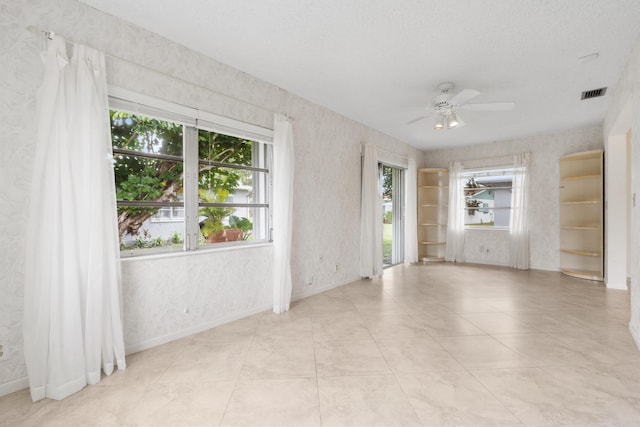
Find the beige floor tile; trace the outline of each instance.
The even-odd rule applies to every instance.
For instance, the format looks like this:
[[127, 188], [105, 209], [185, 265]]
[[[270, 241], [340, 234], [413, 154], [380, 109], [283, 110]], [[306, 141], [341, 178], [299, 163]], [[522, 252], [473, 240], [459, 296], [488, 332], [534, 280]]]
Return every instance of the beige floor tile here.
[[449, 299], [434, 299], [434, 302], [456, 313], [494, 313], [499, 311], [496, 307], [484, 301], [484, 298], [451, 298]]
[[262, 323], [256, 331], [256, 336], [267, 339], [305, 339], [310, 337], [312, 333], [312, 326], [311, 319], [307, 317], [279, 318], [275, 314], [264, 319]]
[[313, 331], [313, 337], [315, 341], [336, 340], [368, 340], [372, 338], [370, 333], [364, 321], [360, 315], [353, 313], [348, 313], [344, 314], [333, 314], [325, 316], [319, 316], [313, 319], [312, 325]]
[[438, 371], [459, 370], [465, 370], [434, 338], [414, 338], [416, 339], [396, 340], [385, 340], [377, 341], [378, 346], [389, 366], [394, 373], [414, 373]]
[[447, 313], [430, 312], [412, 316], [432, 337], [447, 337], [480, 335], [486, 335], [486, 332], [476, 326], [456, 313], [448, 311]]
[[466, 336], [464, 337], [447, 337], [437, 338], [438, 342], [460, 363], [467, 369], [488, 369], [522, 367], [532, 367], [539, 366], [541, 362], [518, 353], [490, 336]]
[[520, 421], [499, 402], [467, 371], [460, 371], [456, 372], [444, 372], [410, 375], [399, 375], [398, 379], [411, 404], [415, 409], [421, 421], [424, 426], [512, 426], [521, 425]]
[[321, 426], [318, 398], [318, 391], [315, 377], [295, 379], [261, 380], [246, 383], [238, 384], [232, 395], [220, 427], [253, 427], [257, 426], [268, 427], [307, 427]]
[[188, 425], [189, 426], [219, 426], [228, 403], [234, 386], [234, 381], [218, 382], [212, 382], [201, 381], [192, 383], [169, 383], [159, 384], [151, 388], [145, 393], [137, 406], [124, 421], [124, 425], [147, 426], [151, 427]]
[[46, 400], [33, 404], [27, 390], [0, 397], [0, 426], [49, 426], [94, 425], [98, 426], [219, 425], [273, 426], [502, 425], [548, 425], [572, 427], [640, 426], [640, 352], [629, 332], [629, 292], [607, 290], [602, 284], [576, 279], [553, 272], [438, 263], [426, 265], [398, 266], [386, 270], [383, 278], [358, 281], [293, 303], [290, 311], [279, 316], [267, 311], [128, 356], [126, 370], [120, 371], [62, 401]]
[[493, 337], [502, 343], [518, 352], [534, 359], [540, 362], [540, 366], [561, 365], [582, 365], [590, 363], [590, 356], [569, 346], [561, 336], [552, 334], [514, 334], [512, 335], [494, 335]]
[[312, 377], [316, 376], [315, 360], [313, 342], [311, 338], [304, 340], [254, 340], [249, 349], [240, 373], [240, 380], [272, 379], [279, 378]]
[[183, 356], [178, 359], [156, 380], [161, 383], [192, 383], [200, 381], [210, 382], [215, 381], [235, 380], [239, 373], [251, 342], [247, 341], [224, 342], [208, 342], [192, 341], [184, 350]]
[[385, 316], [383, 315], [372, 318], [365, 318], [369, 330], [375, 340], [379, 340], [399, 338], [422, 338], [429, 337], [429, 335], [422, 325], [409, 315], [397, 316]]
[[318, 377], [329, 376], [354, 375], [379, 374], [391, 373], [389, 368], [377, 345], [372, 339], [368, 341], [323, 341], [315, 343], [315, 349], [317, 372]]
[[539, 368], [528, 368], [526, 369], [514, 369], [473, 371], [474, 376], [513, 413], [526, 425], [546, 426], [599, 424], [604, 425], [616, 425], [620, 422], [626, 423], [632, 420], [640, 421], [640, 414], [638, 407], [633, 407], [633, 403], [618, 394], [620, 387], [615, 386], [611, 389], [582, 380], [581, 374], [567, 372], [566, 368], [552, 368], [546, 371]]
[[323, 427], [344, 426], [420, 426], [421, 424], [414, 411], [394, 376], [390, 375], [383, 376], [355, 376], [318, 378], [318, 385], [322, 422]]

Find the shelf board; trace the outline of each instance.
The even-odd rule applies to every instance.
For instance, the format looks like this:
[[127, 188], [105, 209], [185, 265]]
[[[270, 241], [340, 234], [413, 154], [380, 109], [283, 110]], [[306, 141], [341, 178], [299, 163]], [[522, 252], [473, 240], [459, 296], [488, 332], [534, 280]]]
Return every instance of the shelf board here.
[[584, 279], [599, 281], [603, 281], [603, 276], [601, 271], [587, 270], [573, 269], [561, 268], [561, 272], [567, 275], [579, 278]]
[[510, 190], [514, 187], [510, 186], [500, 186], [498, 187], [464, 187], [464, 189], [465, 191], [476, 190], [480, 191], [487, 190], [508, 189]]
[[603, 252], [599, 251], [576, 250], [568, 249], [561, 249], [561, 252], [569, 254], [594, 257], [601, 257]]
[[443, 241], [423, 241], [425, 242], [420, 242], [420, 244], [425, 245], [443, 245], [447, 243]]
[[571, 201], [561, 202], [562, 205], [573, 205], [592, 204], [600, 204], [600, 201], [598, 200], [586, 200], [584, 201]]
[[419, 186], [419, 188], [430, 189], [445, 189], [449, 187], [447, 186], [429, 185], [421, 185], [423, 186]]
[[581, 175], [566, 177], [561, 179], [561, 181], [566, 181], [579, 180], [590, 179], [601, 178], [603, 174], [591, 174], [587, 175]]
[[590, 226], [560, 226], [561, 229], [576, 230], [599, 230], [600, 228], [600, 226], [594, 225]]
[[418, 206], [425, 207], [446, 207], [449, 205], [439, 204], [421, 204]]
[[422, 259], [421, 259], [423, 263], [430, 262], [441, 262], [445, 261], [445, 259], [444, 257], [440, 257], [426, 256], [427, 257], [422, 257]]
[[564, 161], [578, 160], [593, 159], [597, 159], [601, 158], [602, 154], [602, 150], [591, 150], [593, 151], [588, 151], [569, 155], [564, 157], [560, 159], [561, 162]]
[[421, 223], [418, 225], [423, 226], [447, 226], [447, 224], [445, 223]]

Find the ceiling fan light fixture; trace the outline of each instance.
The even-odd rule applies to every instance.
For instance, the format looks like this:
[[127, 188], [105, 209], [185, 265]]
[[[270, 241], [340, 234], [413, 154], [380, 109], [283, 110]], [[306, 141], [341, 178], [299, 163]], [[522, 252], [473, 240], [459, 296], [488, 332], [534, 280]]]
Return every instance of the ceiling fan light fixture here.
[[447, 122], [447, 127], [450, 129], [454, 128], [458, 126], [459, 122], [455, 113], [453, 112], [452, 112], [448, 115]]
[[446, 126], [445, 125], [445, 117], [443, 114], [439, 114], [437, 118], [434, 126], [434, 130], [444, 130]]

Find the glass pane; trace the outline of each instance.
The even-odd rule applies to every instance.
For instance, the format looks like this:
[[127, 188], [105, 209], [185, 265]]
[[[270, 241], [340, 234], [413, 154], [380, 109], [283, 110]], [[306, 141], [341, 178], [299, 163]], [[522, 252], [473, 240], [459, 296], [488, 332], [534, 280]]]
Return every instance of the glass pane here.
[[201, 207], [199, 211], [199, 220], [201, 233], [200, 244], [205, 245], [232, 242], [268, 240], [268, 231], [265, 225], [268, 212], [267, 208], [223, 208]]
[[118, 148], [139, 151], [143, 153], [154, 154], [162, 154], [178, 156], [183, 156], [183, 126], [179, 124], [112, 110], [110, 112], [113, 148]]
[[[115, 153], [113, 159], [117, 201], [121, 202], [118, 211], [118, 224], [121, 249], [127, 251], [150, 248], [181, 247], [184, 233], [184, 215], [179, 219], [173, 218], [172, 207], [161, 204], [169, 202], [181, 202], [183, 193], [183, 162], [179, 161], [148, 158], [144, 154], [162, 154], [182, 157], [183, 126], [178, 124], [111, 110], [110, 114], [113, 147], [136, 151], [141, 155], [134, 155]], [[151, 202], [159, 204], [159, 207], [126, 206], [126, 202]]]
[[198, 147], [199, 159], [224, 163], [228, 163], [237, 165], [252, 166], [252, 141], [200, 129], [198, 135], [198, 139], [199, 143]]
[[476, 175], [470, 177], [465, 180], [465, 225], [469, 226], [508, 227], [510, 219], [511, 192], [512, 178], [512, 174], [504, 175], [494, 174], [487, 176], [483, 176], [481, 172]]
[[[204, 168], [201, 166], [199, 177], [199, 201], [213, 203], [267, 203], [267, 198], [266, 191], [259, 191], [259, 188], [265, 187], [267, 177], [265, 172], [257, 172], [231, 168], [213, 167]], [[258, 191], [253, 190], [258, 187]], [[257, 187], [253, 185], [256, 183]], [[261, 183], [264, 185], [257, 185]]]

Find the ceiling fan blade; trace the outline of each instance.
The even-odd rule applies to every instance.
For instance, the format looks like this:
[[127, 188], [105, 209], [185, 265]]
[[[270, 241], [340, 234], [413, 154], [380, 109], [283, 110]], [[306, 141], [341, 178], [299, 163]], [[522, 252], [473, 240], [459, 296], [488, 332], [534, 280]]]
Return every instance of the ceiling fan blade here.
[[464, 89], [459, 93], [449, 100], [448, 103], [455, 106], [464, 104], [479, 95], [480, 95], [480, 92], [470, 89]]
[[515, 108], [515, 103], [511, 102], [504, 102], [502, 103], [489, 103], [469, 104], [461, 105], [458, 109], [470, 111], [504, 111], [511, 110]]
[[458, 123], [456, 127], [457, 128], [459, 128], [465, 125], [465, 123], [459, 113], [456, 114], [456, 115]]
[[431, 116], [433, 113], [431, 112], [416, 118], [406, 123], [408, 125], [410, 125], [427, 118]]

